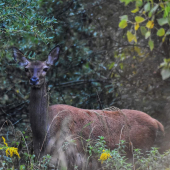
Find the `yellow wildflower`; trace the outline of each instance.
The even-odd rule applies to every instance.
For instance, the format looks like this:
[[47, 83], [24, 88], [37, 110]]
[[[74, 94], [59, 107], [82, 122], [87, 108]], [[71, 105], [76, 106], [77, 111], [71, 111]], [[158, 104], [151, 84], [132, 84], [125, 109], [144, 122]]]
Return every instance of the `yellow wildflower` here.
[[8, 157], [10, 154], [10, 148], [7, 148], [6, 151], [6, 156]]
[[11, 157], [15, 154], [16, 155], [20, 158], [18, 151], [18, 148], [10, 147], [6, 149], [6, 156], [10, 156]]
[[10, 156], [11, 158], [14, 154], [17, 155], [20, 159], [20, 156], [18, 152], [18, 148], [12, 147], [8, 147], [8, 143], [7, 145], [6, 141], [4, 137], [2, 137], [3, 141], [6, 146], [6, 147], [0, 148], [0, 149], [4, 149], [5, 148], [6, 150], [6, 156]]
[[5, 138], [2, 136], [3, 141], [6, 146], [7, 147], [8, 147], [8, 143], [7, 145]]
[[111, 157], [110, 153], [107, 152], [106, 153], [104, 149], [103, 152], [101, 155], [99, 161], [100, 159], [102, 164], [103, 162], [104, 161], [108, 159], [108, 158], [112, 158]]

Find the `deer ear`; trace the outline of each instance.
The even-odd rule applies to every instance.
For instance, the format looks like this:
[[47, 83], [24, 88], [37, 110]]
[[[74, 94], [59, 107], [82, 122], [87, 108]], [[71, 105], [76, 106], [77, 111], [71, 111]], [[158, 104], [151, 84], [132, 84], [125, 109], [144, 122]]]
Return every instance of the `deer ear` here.
[[19, 63], [19, 65], [24, 66], [28, 65], [29, 61], [25, 58], [23, 53], [18, 49], [15, 47], [11, 48], [13, 49], [13, 56], [15, 61]]
[[56, 47], [52, 49], [48, 56], [47, 62], [46, 60], [47, 65], [52, 65], [59, 59], [60, 47], [61, 46], [56, 46]]

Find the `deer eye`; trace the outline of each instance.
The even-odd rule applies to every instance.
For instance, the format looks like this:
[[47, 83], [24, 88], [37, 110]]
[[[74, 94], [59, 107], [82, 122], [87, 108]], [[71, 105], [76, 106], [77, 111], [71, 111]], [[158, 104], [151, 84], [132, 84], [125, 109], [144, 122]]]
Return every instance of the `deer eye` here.
[[25, 68], [25, 72], [28, 72], [28, 68]]
[[48, 68], [44, 68], [43, 71], [47, 72], [48, 70]]

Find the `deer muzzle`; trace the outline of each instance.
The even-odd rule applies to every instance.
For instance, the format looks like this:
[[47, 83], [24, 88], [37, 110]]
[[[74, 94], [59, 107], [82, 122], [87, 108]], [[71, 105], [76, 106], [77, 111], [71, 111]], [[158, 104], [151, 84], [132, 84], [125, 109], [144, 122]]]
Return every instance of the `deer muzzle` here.
[[39, 80], [38, 78], [33, 76], [34, 77], [30, 78], [30, 84], [33, 85], [37, 85], [37, 84]]

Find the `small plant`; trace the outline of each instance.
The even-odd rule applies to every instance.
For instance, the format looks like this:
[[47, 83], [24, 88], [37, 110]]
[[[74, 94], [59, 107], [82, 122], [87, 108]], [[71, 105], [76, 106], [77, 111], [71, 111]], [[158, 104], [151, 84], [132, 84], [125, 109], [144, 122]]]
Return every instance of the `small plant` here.
[[119, 142], [118, 147], [111, 151], [108, 147], [107, 149], [106, 143], [103, 136], [99, 136], [96, 143], [92, 145], [91, 139], [86, 140], [88, 143], [88, 151], [91, 157], [92, 156], [98, 157], [98, 161], [101, 162], [101, 165], [104, 170], [116, 169], [117, 170], [131, 170], [132, 168], [135, 170], [156, 170], [165, 169], [169, 170], [170, 168], [170, 150], [162, 154], [159, 153], [158, 148], [152, 147], [151, 150], [144, 153], [142, 153], [141, 149], [134, 149], [133, 152], [133, 162], [128, 163], [125, 150], [126, 148], [126, 142], [122, 140]]
[[13, 147], [9, 147], [7, 143], [6, 142], [5, 138], [3, 137], [2, 136], [3, 142], [5, 146], [2, 146], [0, 149], [1, 150], [5, 150], [6, 152], [6, 156], [9, 157], [7, 156], [13, 157], [13, 155], [17, 155], [19, 159], [20, 157], [20, 156], [18, 152], [18, 148]]
[[101, 155], [99, 161], [100, 159], [102, 164], [103, 162], [104, 161], [108, 159], [112, 157], [111, 156], [109, 152], [104, 150], [103, 149], [103, 153]]
[[[162, 169], [169, 170], [170, 168], [170, 150], [166, 151], [164, 154], [160, 154], [158, 150], [158, 148], [152, 147], [151, 150], [144, 153], [139, 149], [134, 149], [133, 152], [133, 162], [129, 163], [127, 161], [126, 152], [125, 152], [127, 144], [125, 141], [121, 140], [117, 146], [118, 147], [113, 150], [111, 150], [107, 147], [105, 139], [103, 136], [99, 136], [98, 140], [93, 141], [93, 143], [91, 139], [86, 140], [87, 144], [88, 145], [87, 150], [89, 157], [95, 157], [98, 162], [101, 163], [101, 169], [106, 170], [114, 169], [117, 170], [158, 170]], [[16, 169], [21, 170], [32, 170], [36, 169], [47, 170], [49, 169], [49, 164], [51, 159], [50, 155], [43, 156], [38, 162], [35, 158], [35, 155], [32, 155], [27, 152], [23, 150], [22, 150], [19, 155], [18, 150], [18, 148], [14, 147], [9, 147], [9, 146], [4, 137], [2, 137], [4, 143], [0, 145], [0, 152], [1, 150], [0, 158], [0, 170], [12, 170]], [[70, 144], [75, 144], [74, 140], [70, 140], [70, 141], [65, 142], [62, 149], [66, 151], [70, 148]], [[74, 165], [74, 169], [78, 170], [78, 166]], [[59, 166], [57, 170], [61, 170], [63, 168]], [[23, 159], [17, 159], [21, 157]], [[88, 170], [88, 165], [87, 168]]]
[[14, 164], [15, 160], [14, 162], [15, 158], [14, 155], [16, 155], [19, 159], [20, 157], [20, 156], [18, 152], [18, 148], [13, 147], [9, 147], [7, 143], [6, 144], [6, 139], [3, 137], [2, 136], [3, 141], [3, 145], [0, 145], [0, 149], [1, 151], [5, 151], [5, 154], [1, 155], [0, 156], [1, 157], [0, 162], [0, 168], [1, 166], [0, 170], [10, 169], [14, 169]]
[[44, 170], [48, 170], [48, 167], [51, 157], [50, 155], [45, 155], [45, 157], [44, 155], [39, 163], [39, 167], [40, 167]]
[[152, 170], [168, 169], [167, 170], [170, 168], [169, 160], [170, 162], [170, 152], [169, 150], [163, 154], [160, 154], [158, 150], [158, 148], [152, 147], [150, 151], [148, 151], [146, 155], [142, 154], [140, 150], [139, 149], [135, 149], [134, 151], [135, 165], [136, 167], [140, 167], [140, 170], [147, 170], [145, 169]]
[[88, 151], [92, 157], [93, 153], [100, 159], [98, 159], [101, 163], [102, 167], [104, 167], [106, 169], [113, 169], [120, 170], [118, 169], [125, 170], [130, 170], [132, 168], [132, 164], [128, 164], [126, 161], [127, 159], [125, 155], [126, 142], [122, 140], [120, 142], [118, 145], [118, 148], [115, 149], [110, 151], [110, 149], [108, 149], [106, 145], [106, 141], [105, 141], [103, 136], [99, 136], [99, 139], [98, 137], [97, 141], [93, 147], [91, 144], [90, 139], [87, 140], [88, 144]]

